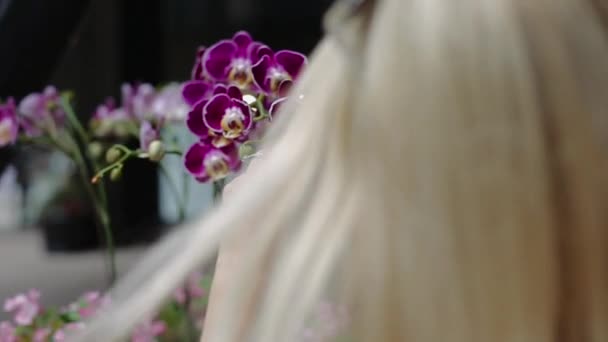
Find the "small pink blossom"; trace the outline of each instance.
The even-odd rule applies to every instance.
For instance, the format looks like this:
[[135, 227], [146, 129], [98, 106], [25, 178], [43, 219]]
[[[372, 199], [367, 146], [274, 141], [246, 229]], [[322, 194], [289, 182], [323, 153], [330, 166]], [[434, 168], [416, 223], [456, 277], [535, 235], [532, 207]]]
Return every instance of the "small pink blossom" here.
[[66, 341], [66, 332], [71, 332], [81, 330], [85, 328], [85, 324], [80, 322], [76, 323], [71, 323], [64, 326], [63, 328], [56, 331], [53, 336], [53, 341], [56, 342], [62, 342]]
[[53, 336], [53, 340], [56, 342], [64, 342], [66, 339], [66, 335], [63, 329], [58, 329]]
[[204, 296], [206, 292], [200, 285], [202, 277], [201, 272], [197, 272], [191, 275], [190, 275], [185, 286], [177, 289], [174, 293], [174, 298], [178, 303], [183, 304], [186, 302], [187, 298], [192, 299], [200, 298]]
[[6, 322], [0, 322], [0, 342], [17, 342], [17, 337], [15, 334], [15, 327], [9, 322], [4, 321]]
[[141, 324], [136, 328], [132, 335], [131, 342], [152, 342], [156, 341], [156, 337], [161, 335], [167, 330], [166, 324], [162, 321], [148, 321]]
[[177, 122], [182, 122], [186, 119], [187, 115], [190, 110], [189, 106], [186, 104], [182, 96], [182, 85], [173, 83], [164, 87], [163, 89], [158, 92], [151, 105], [151, 111], [155, 118], [162, 121]]
[[23, 98], [19, 104], [18, 109], [19, 114], [18, 117], [20, 124], [27, 136], [36, 137], [44, 133], [49, 132], [52, 134], [56, 133], [60, 128], [64, 126], [65, 118], [65, 113], [60, 104], [60, 99], [61, 95], [55, 87], [51, 86], [47, 86], [41, 93], [32, 93]]
[[93, 316], [96, 312], [108, 302], [108, 298], [95, 291], [85, 293], [82, 297], [84, 304], [78, 311], [79, 315], [83, 318], [89, 318]]
[[33, 342], [46, 342], [51, 333], [51, 330], [47, 328], [43, 328], [35, 331], [33, 338]]
[[109, 303], [109, 297], [103, 295], [97, 291], [90, 291], [83, 294], [77, 302], [71, 304], [63, 310], [77, 312], [81, 318], [86, 319], [91, 317], [97, 313], [100, 309]]
[[20, 325], [30, 325], [38, 314], [41, 312], [41, 306], [39, 302], [40, 294], [38, 290], [32, 289], [26, 294], [20, 294], [12, 298], [7, 299], [4, 305], [4, 309], [6, 312], [13, 313], [15, 322]]

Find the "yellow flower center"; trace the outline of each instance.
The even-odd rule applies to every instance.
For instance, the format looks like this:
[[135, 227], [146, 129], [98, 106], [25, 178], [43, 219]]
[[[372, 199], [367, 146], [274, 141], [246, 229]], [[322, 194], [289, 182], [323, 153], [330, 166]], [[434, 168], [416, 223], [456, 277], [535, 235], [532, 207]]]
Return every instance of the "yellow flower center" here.
[[221, 121], [221, 125], [224, 137], [230, 139], [238, 138], [245, 129], [243, 121], [245, 117], [240, 109], [235, 107], [227, 109]]
[[206, 158], [204, 162], [205, 169], [207, 173], [212, 180], [219, 180], [225, 178], [229, 173], [229, 167], [227, 163], [221, 154], [217, 153], [214, 153]]
[[288, 80], [292, 80], [290, 76], [286, 73], [280, 70], [276, 69], [272, 69], [270, 72], [270, 87], [272, 92], [277, 92], [281, 83], [282, 82]]
[[0, 123], [0, 145], [5, 145], [11, 142], [13, 137], [11, 123], [9, 120], [6, 120]]
[[212, 141], [212, 145], [218, 148], [221, 148], [226, 146], [232, 143], [231, 141], [223, 136], [215, 136]]
[[241, 88], [245, 88], [246, 87], [253, 82], [253, 76], [251, 72], [249, 62], [243, 59], [238, 59], [233, 62], [231, 70], [229, 74], [229, 80], [236, 85]]

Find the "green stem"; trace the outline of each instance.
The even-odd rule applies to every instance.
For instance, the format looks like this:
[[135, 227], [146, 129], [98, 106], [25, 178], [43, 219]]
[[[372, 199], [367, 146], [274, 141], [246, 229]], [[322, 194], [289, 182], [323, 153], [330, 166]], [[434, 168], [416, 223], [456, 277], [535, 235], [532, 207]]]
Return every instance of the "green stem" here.
[[223, 190], [225, 186], [225, 181], [226, 180], [223, 179], [216, 181], [213, 182], [213, 202], [216, 204], [220, 202], [222, 197]]
[[[97, 187], [98, 189], [99, 203], [95, 204], [95, 208], [101, 224], [104, 238], [106, 245], [109, 275], [108, 285], [112, 286], [116, 280], [117, 274], [116, 258], [113, 233], [111, 226], [111, 219], [109, 212], [106, 190], [105, 184], [105, 180], [101, 178]], [[95, 170], [99, 169], [99, 164], [95, 161], [93, 161], [93, 166]], [[87, 187], [93, 187], [88, 179], [90, 179], [90, 175], [87, 175]]]
[[115, 144], [111, 147], [120, 150], [126, 154], [132, 153], [133, 151], [131, 149], [124, 145], [120, 144]]
[[[90, 175], [85, 161], [79, 149], [75, 146], [74, 160], [79, 168], [82, 182], [91, 199], [102, 229], [106, 245], [109, 271], [109, 285], [113, 285], [117, 277], [117, 272], [115, 252], [113, 236], [112, 230], [110, 224], [110, 217], [107, 208], [107, 203], [105, 200], [105, 190], [99, 190], [104, 196], [99, 195], [99, 197], [90, 181]], [[100, 187], [104, 187], [102, 183]]]
[[255, 108], [257, 108], [259, 114], [254, 118], [254, 121], [260, 121], [266, 118], [269, 118], [270, 116], [264, 107], [263, 103], [262, 103], [264, 99], [264, 95], [260, 95], [256, 100], [255, 104]]
[[115, 168], [117, 166], [123, 163], [128, 159], [132, 157], [137, 155], [139, 153], [136, 151], [130, 151], [129, 149], [129, 151], [123, 154], [118, 160], [111, 164], [105, 167], [98, 171], [94, 177], [95, 180], [99, 180], [102, 179], [103, 175], [108, 172]]
[[165, 154], [171, 154], [181, 156], [183, 155], [182, 151], [181, 151], [177, 149], [170, 149], [165, 151]]
[[[105, 181], [102, 177], [99, 181], [98, 188], [99, 197], [102, 205], [107, 210], [108, 207], [106, 189], [105, 185]], [[93, 162], [93, 166], [95, 170], [99, 169], [99, 165], [97, 162]]]
[[192, 320], [192, 316], [190, 313], [190, 308], [192, 304], [192, 299], [189, 294], [188, 287], [188, 283], [184, 284], [185, 289], [185, 301], [183, 306], [185, 321], [185, 341], [197, 342], [197, 333], [195, 325]]
[[78, 135], [81, 141], [85, 145], [89, 143], [89, 138], [85, 130], [78, 119], [70, 103], [70, 96], [66, 94], [61, 96], [61, 104], [67, 117], [70, 124], [74, 129]]
[[166, 178], [169, 184], [174, 196], [176, 200], [176, 204], [178, 208], [178, 221], [182, 223], [185, 219], [185, 209], [184, 204], [180, 195], [179, 189], [167, 170], [162, 163], [159, 163], [159, 168], [164, 177]]
[[[116, 257], [115, 253], [114, 242], [110, 218], [107, 207], [107, 199], [105, 191], [105, 184], [101, 182], [97, 193], [90, 181], [91, 180], [89, 169], [84, 157], [86, 154], [80, 147], [86, 148], [90, 140], [86, 132], [77, 117], [70, 103], [70, 96], [66, 94], [61, 96], [61, 104], [72, 128], [80, 140], [81, 145], [70, 135], [70, 141], [73, 146], [73, 153], [68, 155], [72, 158], [80, 169], [79, 173], [84, 186], [91, 199], [102, 229], [106, 245], [109, 273], [109, 285], [113, 284], [117, 277]], [[56, 141], [57, 145], [61, 146], [60, 142]]]

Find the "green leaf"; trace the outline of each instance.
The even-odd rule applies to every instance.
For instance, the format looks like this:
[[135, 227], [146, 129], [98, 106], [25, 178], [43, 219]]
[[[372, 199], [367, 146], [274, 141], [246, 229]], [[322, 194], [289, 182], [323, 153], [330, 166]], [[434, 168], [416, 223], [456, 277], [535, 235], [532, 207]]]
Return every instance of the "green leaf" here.
[[162, 308], [158, 316], [161, 320], [165, 322], [170, 329], [173, 330], [179, 327], [182, 321], [185, 317], [183, 310], [173, 301]]
[[68, 323], [77, 322], [81, 320], [79, 313], [71, 311], [61, 314], [61, 316], [60, 316], [63, 321]]
[[31, 326], [17, 326], [15, 330], [15, 334], [20, 337], [28, 337], [32, 335], [34, 331], [34, 328]]
[[213, 280], [213, 275], [205, 275], [207, 276], [203, 276], [200, 282], [200, 286], [208, 293], [210, 291]]
[[35, 326], [40, 327], [47, 327], [51, 325], [55, 321], [60, 319], [59, 314], [57, 310], [51, 309], [49, 309], [37, 317], [35, 322]]

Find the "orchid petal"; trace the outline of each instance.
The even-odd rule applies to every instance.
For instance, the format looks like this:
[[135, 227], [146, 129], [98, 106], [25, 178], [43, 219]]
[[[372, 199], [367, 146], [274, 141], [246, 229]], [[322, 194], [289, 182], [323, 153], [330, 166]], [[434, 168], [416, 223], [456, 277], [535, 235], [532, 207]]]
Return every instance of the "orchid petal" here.
[[205, 53], [203, 57], [203, 65], [207, 74], [212, 78], [216, 80], [225, 80], [229, 73], [229, 68], [233, 57], [239, 47], [232, 40], [223, 40], [210, 47]]
[[223, 116], [227, 109], [232, 106], [232, 101], [228, 95], [224, 94], [220, 94], [213, 96], [205, 106], [203, 110], [203, 119], [207, 127], [214, 131], [218, 132], [222, 132], [221, 121]]
[[287, 50], [281, 50], [275, 54], [275, 59], [276, 63], [280, 66], [289, 74], [292, 79], [295, 79], [300, 73], [306, 63], [306, 57], [302, 54], [293, 51]]
[[185, 83], [182, 90], [182, 95], [186, 103], [191, 106], [204, 99], [209, 95], [211, 88], [211, 84], [203, 81], [191, 81]]

